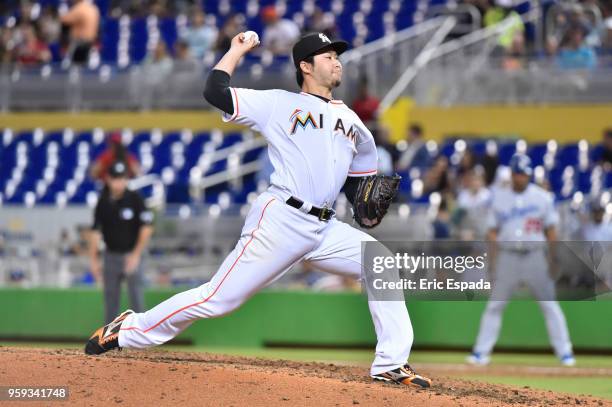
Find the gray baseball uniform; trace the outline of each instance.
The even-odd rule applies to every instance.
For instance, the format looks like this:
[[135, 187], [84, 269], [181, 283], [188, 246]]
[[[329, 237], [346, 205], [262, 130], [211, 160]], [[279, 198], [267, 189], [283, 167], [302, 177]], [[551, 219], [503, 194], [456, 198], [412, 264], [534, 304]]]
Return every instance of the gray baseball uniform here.
[[488, 356], [492, 351], [500, 331], [503, 311], [513, 292], [522, 284], [526, 284], [538, 301], [546, 320], [546, 324], [550, 341], [558, 358], [572, 354], [572, 347], [564, 315], [555, 297], [554, 281], [549, 274], [546, 253], [546, 238], [544, 232], [546, 228], [555, 227], [558, 222], [558, 215], [554, 207], [552, 195], [535, 184], [530, 184], [523, 192], [516, 192], [509, 188], [495, 189], [488, 221], [489, 228], [496, 229], [499, 243], [492, 294], [482, 318], [479, 332], [474, 350], [477, 355]]

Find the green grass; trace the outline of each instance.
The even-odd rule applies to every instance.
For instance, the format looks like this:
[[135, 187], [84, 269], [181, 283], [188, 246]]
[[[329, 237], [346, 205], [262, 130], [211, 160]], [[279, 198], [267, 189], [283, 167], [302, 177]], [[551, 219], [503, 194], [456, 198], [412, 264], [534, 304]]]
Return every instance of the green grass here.
[[473, 376], [471, 375], [464, 378], [490, 383], [502, 384], [521, 387], [526, 386], [536, 389], [549, 390], [580, 395], [590, 395], [607, 399], [612, 399], [612, 379], [609, 377], [576, 377], [572, 378], [552, 377], [531, 377], [509, 376]]
[[[348, 349], [314, 349], [292, 348], [244, 348], [222, 347], [203, 347], [176, 345], [166, 345], [157, 349], [168, 351], [205, 352], [242, 356], [308, 361], [332, 362], [358, 365], [366, 367], [371, 363], [374, 355], [374, 350]], [[486, 382], [510, 385], [521, 387], [526, 386], [539, 389], [557, 391], [576, 394], [587, 394], [612, 400], [612, 377], [542, 377], [500, 376], [458, 373], [457, 378], [478, 380]], [[556, 367], [560, 366], [558, 360], [551, 354], [530, 354], [496, 353], [492, 359], [492, 365], [533, 366]], [[417, 351], [411, 353], [410, 361], [417, 365], [421, 363], [463, 364], [466, 356], [466, 352]], [[594, 368], [612, 368], [612, 356], [577, 355], [577, 367]], [[74, 343], [0, 342], [0, 346], [15, 346], [28, 347], [81, 349], [83, 344]]]

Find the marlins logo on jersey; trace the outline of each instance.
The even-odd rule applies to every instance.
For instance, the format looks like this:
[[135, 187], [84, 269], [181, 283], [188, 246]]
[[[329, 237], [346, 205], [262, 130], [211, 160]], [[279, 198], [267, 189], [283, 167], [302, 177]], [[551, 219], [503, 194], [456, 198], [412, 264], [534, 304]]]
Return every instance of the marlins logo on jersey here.
[[295, 109], [289, 120], [291, 124], [290, 134], [294, 135], [299, 124], [302, 129], [306, 129], [309, 125], [316, 129], [322, 128], [323, 120], [323, 116], [321, 113], [319, 116], [319, 122], [321, 126], [319, 126], [313, 117], [312, 112], [307, 112], [307, 114], [303, 114], [303, 111], [300, 109]]

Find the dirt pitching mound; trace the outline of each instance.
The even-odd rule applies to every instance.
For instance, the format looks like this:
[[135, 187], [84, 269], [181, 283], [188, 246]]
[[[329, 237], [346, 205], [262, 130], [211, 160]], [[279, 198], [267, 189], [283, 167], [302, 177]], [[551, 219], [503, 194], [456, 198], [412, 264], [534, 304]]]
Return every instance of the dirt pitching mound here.
[[[586, 396], [579, 397], [537, 390], [479, 383], [439, 376], [433, 376], [434, 386], [428, 391], [393, 385], [381, 384], [370, 381], [365, 368], [329, 364], [248, 358], [199, 353], [175, 353], [158, 350], [113, 352], [99, 357], [87, 356], [76, 350], [56, 350], [10, 347], [0, 347], [0, 386], [68, 386], [70, 391], [69, 401], [42, 403], [53, 406], [68, 405], [91, 406], [114, 405], [127, 406], [170, 405], [192, 406], [345, 406], [349, 405], [380, 406], [515, 406], [519, 405], [542, 406], [584, 405], [589, 406], [612, 406], [610, 402]], [[40, 402], [22, 402], [8, 403], [4, 401], [1, 405], [40, 406]]]

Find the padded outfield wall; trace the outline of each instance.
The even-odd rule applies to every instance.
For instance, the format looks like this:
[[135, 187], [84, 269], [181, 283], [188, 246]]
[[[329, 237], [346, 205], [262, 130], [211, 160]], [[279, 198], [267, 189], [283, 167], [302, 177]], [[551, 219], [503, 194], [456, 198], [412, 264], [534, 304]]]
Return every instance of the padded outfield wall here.
[[[323, 293], [265, 290], [252, 298], [237, 311], [222, 318], [198, 321], [176, 339], [197, 345], [249, 347], [276, 346], [374, 347], [375, 336], [365, 297], [358, 293]], [[0, 325], [0, 339], [51, 340], [83, 340], [102, 323], [103, 308], [101, 291], [92, 289], [36, 289], [0, 288], [0, 307], [2, 314]], [[443, 302], [409, 301], [408, 305], [415, 332], [415, 346], [422, 348], [470, 348], [475, 339], [485, 302]], [[561, 304], [566, 315], [571, 337], [576, 350], [612, 352], [612, 301], [603, 301], [566, 302]], [[521, 301], [508, 304], [498, 346], [508, 349], [548, 350], [549, 346], [543, 317], [536, 302]], [[177, 292], [173, 290], [147, 290], [146, 305], [152, 306]]]

